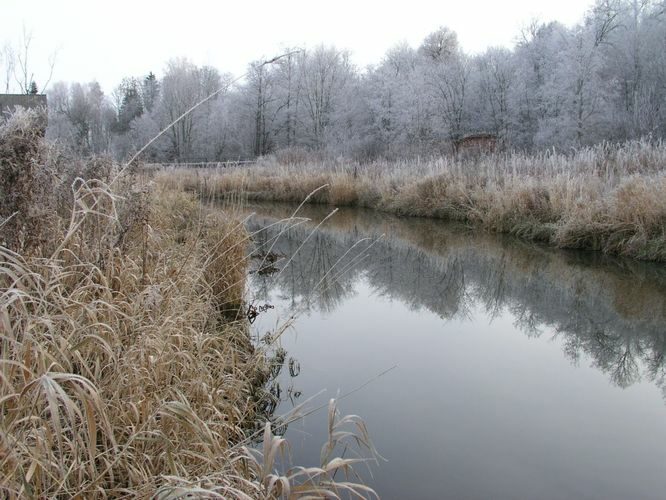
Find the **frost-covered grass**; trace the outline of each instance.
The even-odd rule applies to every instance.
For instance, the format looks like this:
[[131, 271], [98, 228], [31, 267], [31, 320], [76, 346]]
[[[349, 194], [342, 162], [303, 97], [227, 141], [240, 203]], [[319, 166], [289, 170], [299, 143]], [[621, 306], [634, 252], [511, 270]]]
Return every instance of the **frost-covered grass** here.
[[543, 241], [562, 248], [584, 248], [649, 260], [666, 261], [666, 144], [637, 141], [619, 145], [602, 145], [566, 154], [546, 153], [531, 155], [519, 153], [461, 160], [442, 158], [427, 161], [377, 162], [366, 164], [355, 164], [342, 161], [320, 162], [279, 163], [275, 158], [267, 158], [257, 166], [218, 170], [170, 171], [161, 175], [170, 183], [206, 196], [297, 202], [325, 203], [338, 206], [362, 206], [408, 216], [422, 216], [468, 222], [493, 231], [513, 234], [527, 239]]
[[[267, 420], [264, 385], [272, 369], [269, 347], [257, 347], [250, 339], [243, 301], [249, 236], [241, 223], [222, 211], [206, 211], [198, 198], [127, 171], [107, 160], [65, 161], [35, 131], [32, 114], [18, 114], [0, 129], [0, 226], [2, 233], [0, 244], [0, 495], [4, 498], [182, 498], [191, 495], [208, 498], [273, 498], [350, 491], [371, 495], [373, 490], [344, 479], [355, 461], [338, 455], [347, 439], [356, 436], [370, 447], [362, 420], [340, 417], [333, 402], [330, 406], [327, 453], [316, 467], [281, 470], [280, 454], [287, 444], [266, 425], [261, 433], [253, 430]], [[250, 446], [263, 435], [263, 449], [254, 452]]]

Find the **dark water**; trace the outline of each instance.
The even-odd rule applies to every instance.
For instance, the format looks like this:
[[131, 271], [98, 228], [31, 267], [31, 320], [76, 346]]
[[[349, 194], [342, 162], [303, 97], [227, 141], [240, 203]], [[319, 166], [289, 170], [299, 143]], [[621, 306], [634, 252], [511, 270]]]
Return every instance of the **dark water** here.
[[[259, 316], [255, 324], [258, 335], [273, 331], [295, 310], [299, 316], [280, 339], [293, 363], [282, 371], [280, 413], [324, 389], [310, 407], [373, 381], [339, 402], [341, 412], [362, 415], [379, 452], [387, 459], [362, 476], [384, 498], [521, 499], [666, 499], [666, 266], [614, 259], [588, 253], [560, 251], [429, 220], [400, 219], [361, 211], [341, 211], [315, 231], [314, 226], [328, 212], [310, 208], [302, 214], [314, 220], [280, 233], [277, 225], [256, 234], [256, 242], [280, 258], [269, 270], [252, 274], [252, 294], [257, 304], [270, 303], [277, 308]], [[317, 465], [326, 433], [325, 409], [287, 427], [295, 464]], [[253, 232], [291, 213], [293, 208], [274, 206], [259, 208], [248, 226]]]

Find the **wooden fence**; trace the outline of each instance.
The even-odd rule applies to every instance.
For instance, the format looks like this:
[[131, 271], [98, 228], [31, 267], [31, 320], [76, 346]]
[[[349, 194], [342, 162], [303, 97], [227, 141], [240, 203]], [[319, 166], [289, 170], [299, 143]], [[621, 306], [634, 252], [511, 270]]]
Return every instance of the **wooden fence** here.
[[182, 168], [189, 169], [193, 168], [202, 169], [216, 169], [233, 167], [256, 164], [257, 160], [239, 160], [237, 161], [207, 162], [177, 162], [171, 163], [167, 162], [155, 163], [149, 163], [145, 164], [146, 168], [153, 169], [177, 169]]

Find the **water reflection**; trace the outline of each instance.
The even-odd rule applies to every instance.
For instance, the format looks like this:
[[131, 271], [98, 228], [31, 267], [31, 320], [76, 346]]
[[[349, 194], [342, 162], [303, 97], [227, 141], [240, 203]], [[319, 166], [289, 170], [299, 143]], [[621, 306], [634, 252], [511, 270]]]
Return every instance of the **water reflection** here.
[[[480, 307], [493, 318], [509, 312], [520, 330], [530, 337], [554, 334], [561, 338], [565, 354], [576, 364], [584, 353], [618, 387], [628, 387], [645, 377], [658, 385], [666, 398], [666, 370], [664, 360], [666, 345], [666, 269], [662, 266], [578, 252], [565, 252], [520, 242], [515, 239], [452, 227], [436, 221], [403, 219], [355, 210], [342, 210], [317, 230], [313, 230], [328, 212], [321, 208], [309, 207], [301, 214], [312, 221], [274, 225], [275, 220], [291, 215], [292, 208], [272, 205], [269, 215], [254, 216], [248, 223], [249, 230], [257, 233], [255, 239], [260, 252], [270, 251], [275, 272], [253, 272], [251, 277], [257, 300], [266, 300], [271, 290], [278, 289], [296, 310], [331, 313], [354, 293], [354, 283], [363, 275], [377, 293], [409, 305], [414, 310], [427, 309], [445, 320], [468, 318], [474, 309]], [[256, 212], [266, 214], [268, 209], [259, 207]]]

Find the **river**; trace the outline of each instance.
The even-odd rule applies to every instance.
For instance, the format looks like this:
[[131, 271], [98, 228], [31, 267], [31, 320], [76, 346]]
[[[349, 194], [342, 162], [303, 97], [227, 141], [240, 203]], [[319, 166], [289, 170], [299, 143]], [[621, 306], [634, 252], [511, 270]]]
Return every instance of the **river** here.
[[[361, 415], [379, 452], [386, 460], [359, 467], [363, 479], [385, 499], [663, 499], [666, 491], [666, 267], [587, 252], [563, 251], [434, 220], [400, 218], [362, 210], [341, 210], [317, 227], [330, 210], [324, 207], [305, 207], [298, 214], [311, 220], [275, 224], [292, 213], [295, 207], [280, 205], [247, 207], [256, 214], [246, 223], [257, 245], [251, 276], [250, 300], [256, 305], [269, 304], [276, 307], [260, 314], [253, 325], [256, 336], [273, 335], [295, 314], [295, 319], [278, 340], [288, 354], [279, 377], [279, 414], [317, 394], [307, 407], [315, 407], [338, 395], [340, 412]], [[289, 424], [287, 432], [294, 464], [318, 466], [321, 447], [326, 438], [326, 409]]]

